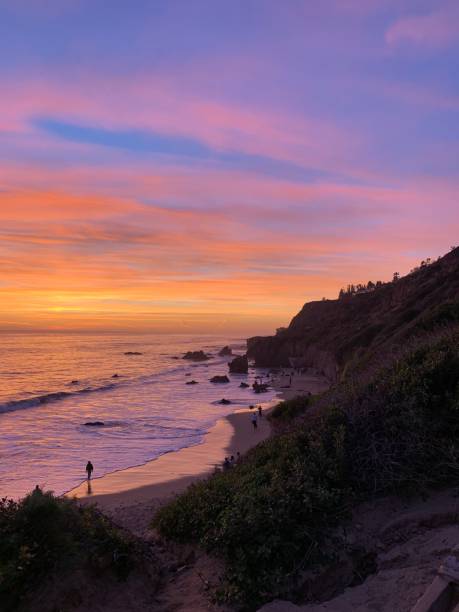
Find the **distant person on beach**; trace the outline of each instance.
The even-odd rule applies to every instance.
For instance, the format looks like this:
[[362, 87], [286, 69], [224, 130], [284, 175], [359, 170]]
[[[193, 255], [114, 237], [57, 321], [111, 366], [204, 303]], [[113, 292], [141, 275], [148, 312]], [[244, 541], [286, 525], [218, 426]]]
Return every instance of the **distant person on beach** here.
[[256, 430], [258, 425], [257, 420], [257, 415], [255, 412], [251, 414], [251, 420], [254, 430]]
[[262, 407], [260, 404], [258, 407], [258, 416], [261, 418], [263, 416], [262, 411]]
[[93, 465], [92, 465], [91, 461], [88, 461], [85, 470], [86, 468], [87, 475], [87, 479], [90, 480], [91, 478], [92, 473], [94, 469]]
[[225, 457], [223, 464], [223, 468], [224, 470], [228, 470], [231, 466], [230, 462], [228, 458], [229, 457]]
[[236, 461], [239, 462], [241, 458], [241, 455], [239, 451], [237, 451], [237, 456]]

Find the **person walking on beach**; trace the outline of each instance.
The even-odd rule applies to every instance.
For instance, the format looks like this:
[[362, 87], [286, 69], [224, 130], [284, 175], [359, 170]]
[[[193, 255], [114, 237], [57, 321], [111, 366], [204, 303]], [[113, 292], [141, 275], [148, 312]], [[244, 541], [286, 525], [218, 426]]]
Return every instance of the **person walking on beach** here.
[[251, 420], [253, 427], [254, 430], [256, 430], [258, 426], [257, 419], [257, 415], [255, 412], [251, 414]]
[[91, 461], [88, 461], [85, 470], [86, 468], [87, 475], [87, 479], [90, 480], [91, 478], [92, 473], [94, 469], [93, 465], [92, 465]]
[[258, 407], [258, 415], [260, 419], [263, 416], [262, 411], [262, 407], [260, 404]]

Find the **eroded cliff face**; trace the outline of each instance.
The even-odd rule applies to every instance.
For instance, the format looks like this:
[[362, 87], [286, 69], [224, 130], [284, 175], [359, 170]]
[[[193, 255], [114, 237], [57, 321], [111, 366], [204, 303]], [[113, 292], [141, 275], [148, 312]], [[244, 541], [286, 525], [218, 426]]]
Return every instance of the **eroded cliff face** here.
[[257, 366], [264, 367], [313, 367], [332, 381], [337, 380], [339, 368], [335, 357], [332, 352], [324, 350], [319, 347], [309, 343], [307, 339], [300, 337], [293, 337], [287, 334], [283, 334], [272, 337], [255, 337], [248, 339], [247, 344], [249, 357], [254, 360]]
[[290, 366], [313, 367], [322, 372], [333, 382], [344, 376], [348, 367], [357, 364], [364, 365], [383, 355], [385, 351], [401, 345], [418, 334], [433, 331], [440, 327], [459, 323], [459, 247], [437, 261], [393, 283], [388, 283], [373, 292], [360, 294], [340, 300], [331, 300], [307, 303], [292, 320], [288, 328], [273, 336], [248, 338], [248, 357], [261, 367]]

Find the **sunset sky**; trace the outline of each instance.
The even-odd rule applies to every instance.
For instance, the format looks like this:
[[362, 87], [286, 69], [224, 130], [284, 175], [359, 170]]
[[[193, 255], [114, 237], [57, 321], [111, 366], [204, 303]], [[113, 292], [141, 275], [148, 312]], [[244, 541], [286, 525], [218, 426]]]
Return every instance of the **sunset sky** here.
[[131, 0], [0, 0], [0, 330], [118, 330], [196, 332], [268, 333], [288, 322], [305, 301], [335, 296], [344, 284], [390, 278], [395, 270], [404, 274], [422, 259], [446, 253], [459, 240], [459, 2], [455, 0]]

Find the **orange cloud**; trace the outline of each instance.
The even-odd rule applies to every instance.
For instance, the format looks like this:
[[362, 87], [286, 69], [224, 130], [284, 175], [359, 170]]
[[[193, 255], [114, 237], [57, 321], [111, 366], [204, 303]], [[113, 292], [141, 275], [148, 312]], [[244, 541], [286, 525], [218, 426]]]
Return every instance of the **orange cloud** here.
[[[230, 317], [233, 327], [237, 318], [242, 326], [258, 317], [265, 327], [282, 324], [307, 300], [335, 296], [340, 286], [350, 281], [359, 282], [388, 276], [395, 269], [407, 270], [417, 259], [400, 251], [401, 240], [406, 253], [416, 246], [422, 233], [412, 237], [413, 221], [362, 233], [360, 224], [356, 232], [342, 228], [338, 241], [333, 226], [333, 214], [341, 224], [342, 213], [335, 209], [323, 220], [318, 209], [310, 215], [311, 231], [307, 231], [308, 209], [282, 211], [258, 205], [230, 209], [176, 210], [119, 198], [36, 191], [0, 191], [0, 318], [6, 327], [101, 327], [168, 329], [180, 320], [187, 329], [198, 329], [206, 318], [218, 327], [217, 321]], [[311, 201], [329, 197], [373, 199], [377, 206], [384, 207], [399, 197], [401, 205], [411, 210], [411, 205], [435, 194], [435, 185], [430, 185], [430, 195], [414, 192], [374, 190], [322, 185], [306, 190], [284, 184], [277, 187], [288, 198], [309, 197]], [[435, 225], [424, 227], [426, 239], [441, 241], [442, 235], [435, 235]], [[280, 239], [277, 225], [287, 219], [291, 224]], [[352, 213], [361, 218], [361, 211], [358, 206]], [[451, 226], [452, 233], [458, 230], [457, 224]], [[257, 187], [264, 193], [265, 185]]]

